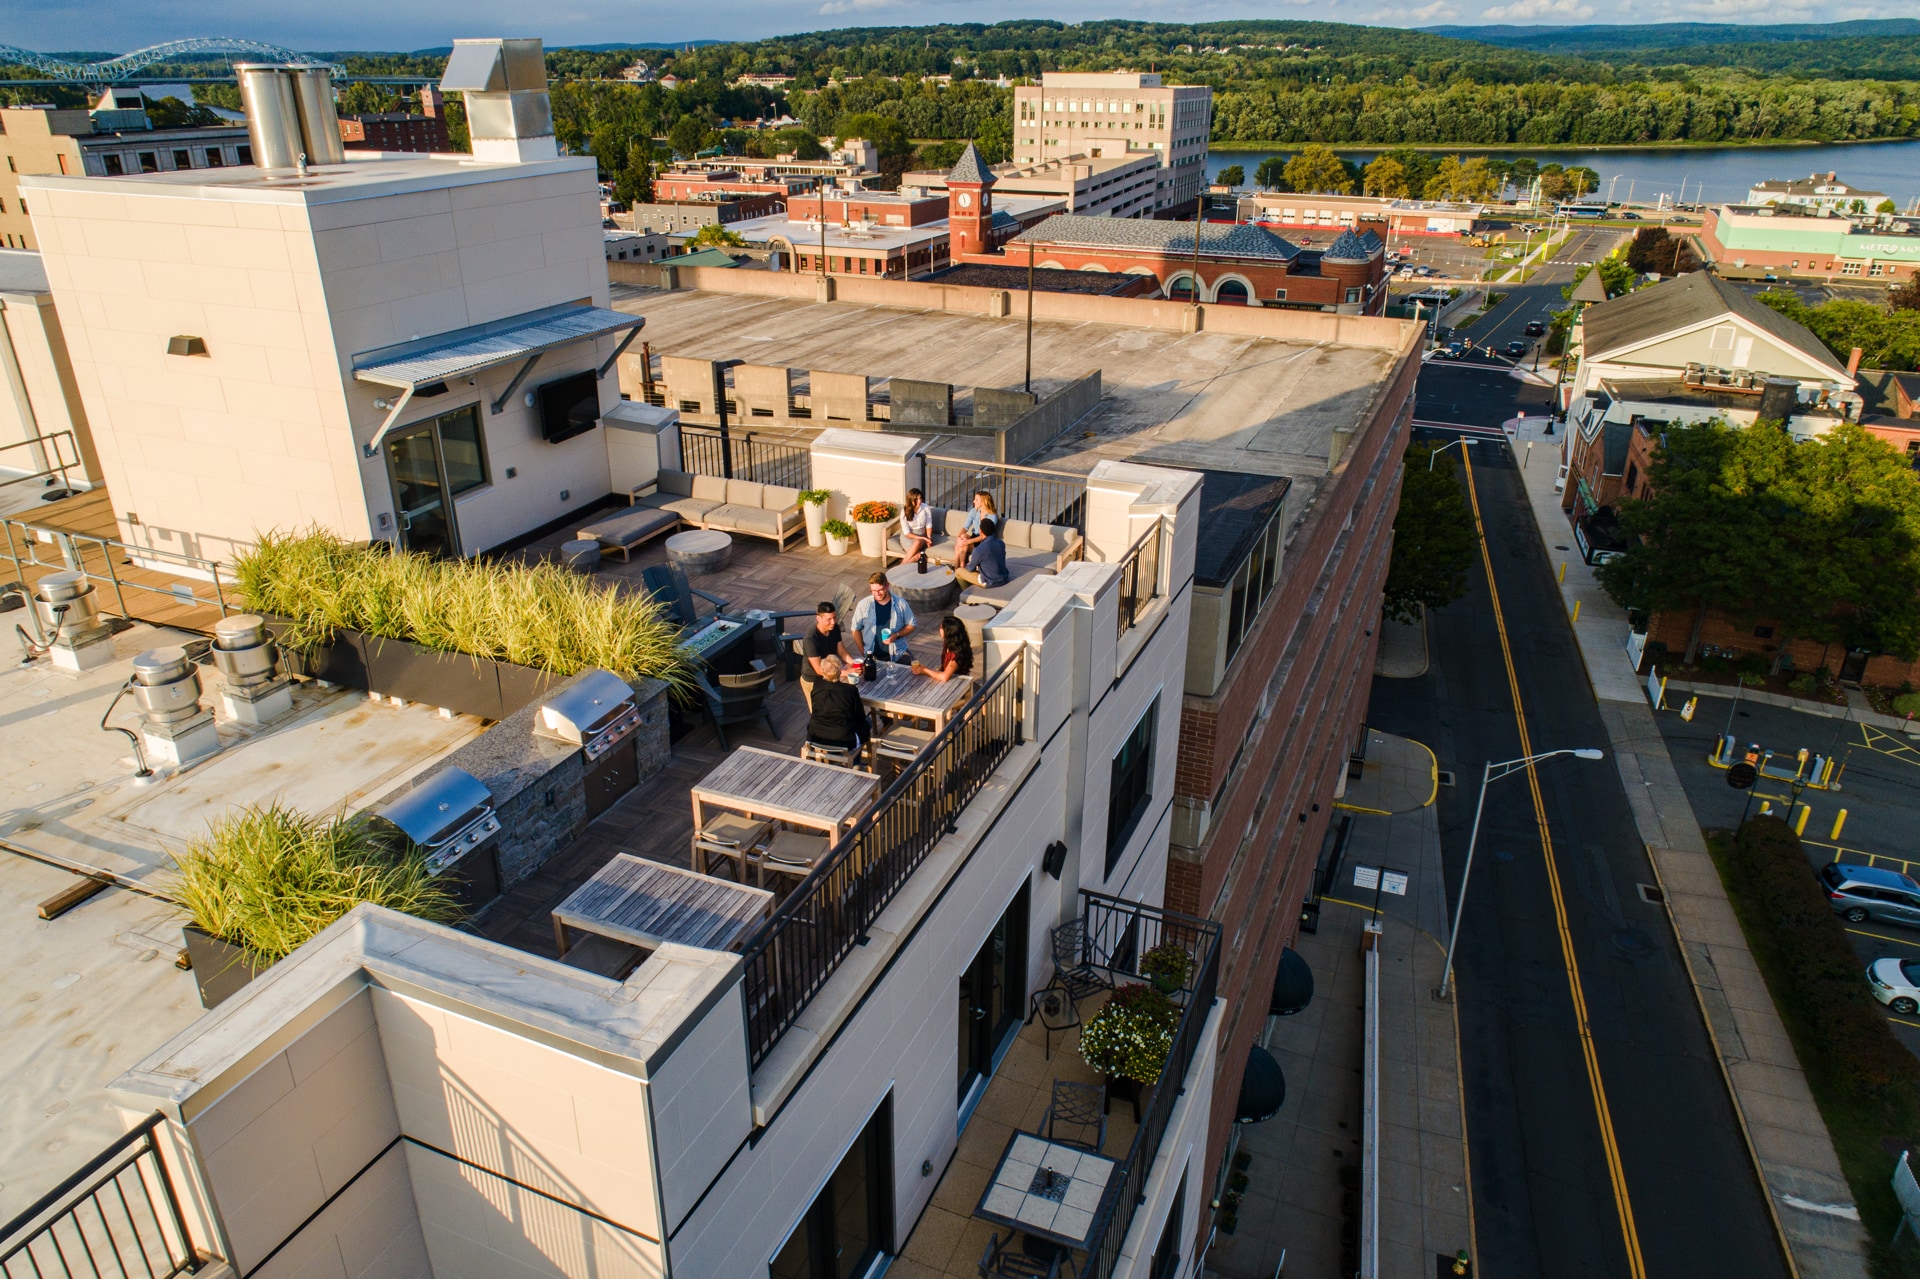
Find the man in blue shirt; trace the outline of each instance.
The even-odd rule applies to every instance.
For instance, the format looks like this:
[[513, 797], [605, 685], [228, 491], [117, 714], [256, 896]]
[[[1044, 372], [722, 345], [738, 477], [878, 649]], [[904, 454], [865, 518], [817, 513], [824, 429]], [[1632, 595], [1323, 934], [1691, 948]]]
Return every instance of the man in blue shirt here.
[[1005, 585], [1011, 577], [1006, 560], [1006, 545], [999, 533], [999, 522], [990, 516], [981, 520], [982, 540], [971, 550], [970, 567], [954, 569], [955, 579], [970, 585], [995, 588]]
[[869, 579], [870, 596], [856, 604], [852, 611], [851, 625], [859, 638], [861, 651], [884, 661], [906, 662], [911, 658], [904, 640], [916, 629], [914, 615], [905, 600], [893, 595], [884, 573], [875, 572]]

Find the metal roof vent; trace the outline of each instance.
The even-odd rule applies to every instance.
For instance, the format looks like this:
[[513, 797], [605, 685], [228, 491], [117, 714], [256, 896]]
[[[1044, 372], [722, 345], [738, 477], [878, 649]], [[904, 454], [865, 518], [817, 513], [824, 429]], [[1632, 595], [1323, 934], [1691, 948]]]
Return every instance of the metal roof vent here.
[[476, 160], [505, 163], [550, 160], [559, 157], [554, 131], [542, 40], [537, 38], [456, 40], [440, 86], [442, 91], [464, 93], [473, 154]]

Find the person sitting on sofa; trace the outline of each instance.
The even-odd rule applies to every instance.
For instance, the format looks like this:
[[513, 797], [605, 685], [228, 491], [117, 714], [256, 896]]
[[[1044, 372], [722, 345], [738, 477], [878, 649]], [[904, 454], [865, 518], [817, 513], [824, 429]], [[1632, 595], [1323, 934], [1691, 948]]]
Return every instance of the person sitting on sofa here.
[[1006, 559], [1006, 546], [999, 534], [999, 522], [989, 516], [981, 521], [981, 540], [972, 548], [971, 567], [957, 568], [953, 572], [956, 579], [967, 585], [994, 588], [1005, 585], [1011, 578]]
[[912, 564], [922, 561], [933, 542], [933, 530], [932, 509], [925, 504], [922, 490], [917, 487], [908, 489], [905, 507], [901, 516], [904, 553], [902, 563]]
[[842, 681], [843, 669], [838, 657], [828, 656], [819, 661], [820, 679], [814, 690], [806, 734], [810, 742], [856, 751], [871, 736], [871, 728], [858, 687]]
[[985, 519], [998, 516], [992, 493], [984, 490], [974, 492], [972, 506], [962, 531], [956, 538], [954, 565], [956, 570], [968, 564], [971, 551], [983, 540], [982, 524]]

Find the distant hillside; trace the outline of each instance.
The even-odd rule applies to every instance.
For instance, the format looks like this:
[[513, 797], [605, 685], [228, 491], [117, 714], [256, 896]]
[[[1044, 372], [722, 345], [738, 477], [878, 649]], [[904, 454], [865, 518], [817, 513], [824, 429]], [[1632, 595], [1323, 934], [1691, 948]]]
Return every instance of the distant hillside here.
[[1920, 38], [1920, 19], [1870, 19], [1818, 24], [1773, 24], [1761, 25], [1690, 23], [1550, 26], [1495, 25], [1475, 26], [1453, 25], [1424, 28], [1428, 33], [1537, 52], [1578, 55], [1634, 54], [1699, 46], [1717, 46], [1910, 36]]

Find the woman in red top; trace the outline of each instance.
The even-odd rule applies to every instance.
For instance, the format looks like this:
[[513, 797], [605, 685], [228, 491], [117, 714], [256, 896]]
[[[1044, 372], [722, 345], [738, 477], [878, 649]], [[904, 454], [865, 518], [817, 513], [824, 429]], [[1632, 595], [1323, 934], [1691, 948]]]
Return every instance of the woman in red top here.
[[963, 623], [959, 619], [949, 616], [943, 620], [941, 627], [943, 651], [938, 668], [930, 668], [917, 661], [912, 662], [912, 670], [941, 682], [945, 682], [958, 676], [970, 675], [973, 664], [973, 651], [970, 638]]

